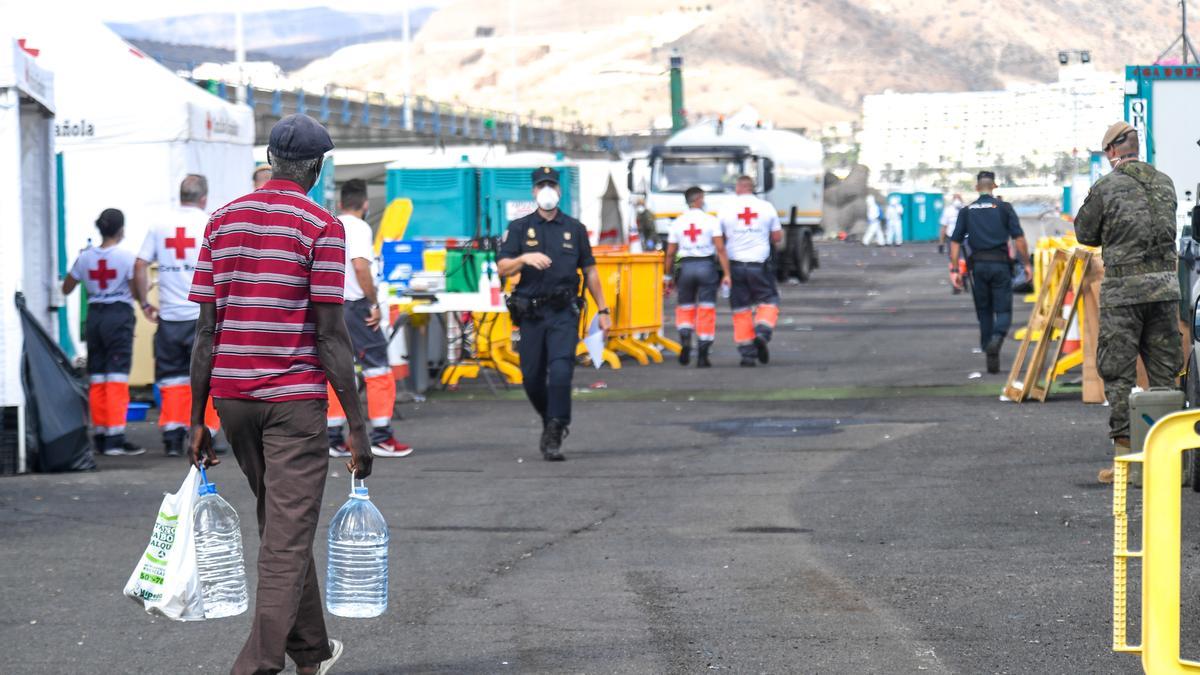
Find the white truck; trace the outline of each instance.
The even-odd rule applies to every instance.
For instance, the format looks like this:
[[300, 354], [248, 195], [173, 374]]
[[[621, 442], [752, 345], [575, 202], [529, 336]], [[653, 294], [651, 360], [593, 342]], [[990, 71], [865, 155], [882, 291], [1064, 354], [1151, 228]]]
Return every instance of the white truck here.
[[652, 147], [647, 156], [629, 161], [629, 191], [644, 195], [646, 209], [653, 214], [658, 238], [665, 238], [671, 220], [686, 210], [683, 194], [689, 187], [698, 186], [706, 191], [706, 208], [714, 214], [733, 198], [736, 179], [743, 174], [755, 179], [759, 196], [775, 205], [785, 231], [784, 245], [775, 255], [775, 270], [781, 280], [791, 276], [805, 282], [819, 262], [812, 238], [821, 228], [824, 181], [823, 152], [821, 144], [794, 132], [759, 127], [757, 121], [746, 123], [734, 120], [709, 120], [681, 130], [663, 144]]

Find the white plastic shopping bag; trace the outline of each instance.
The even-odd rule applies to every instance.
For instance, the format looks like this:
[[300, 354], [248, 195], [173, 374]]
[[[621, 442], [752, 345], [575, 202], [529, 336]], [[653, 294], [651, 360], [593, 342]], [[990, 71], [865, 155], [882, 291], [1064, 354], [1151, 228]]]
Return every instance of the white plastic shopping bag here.
[[149, 543], [124, 588], [124, 594], [140, 604], [149, 613], [180, 621], [198, 621], [204, 619], [203, 599], [197, 567], [192, 517], [193, 507], [197, 500], [200, 483], [200, 471], [193, 465], [177, 493], [164, 495]]

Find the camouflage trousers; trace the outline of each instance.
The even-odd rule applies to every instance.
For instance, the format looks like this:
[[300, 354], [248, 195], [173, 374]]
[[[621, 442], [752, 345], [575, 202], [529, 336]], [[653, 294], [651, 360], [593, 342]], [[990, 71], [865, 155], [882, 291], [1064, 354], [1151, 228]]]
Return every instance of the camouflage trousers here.
[[1100, 309], [1097, 355], [1098, 372], [1104, 381], [1106, 397], [1110, 406], [1110, 438], [1130, 437], [1129, 398], [1131, 389], [1136, 385], [1138, 355], [1142, 357], [1151, 387], [1176, 387], [1178, 377], [1183, 365], [1181, 337], [1178, 326], [1178, 301], [1165, 301], [1114, 307], [1104, 307]]

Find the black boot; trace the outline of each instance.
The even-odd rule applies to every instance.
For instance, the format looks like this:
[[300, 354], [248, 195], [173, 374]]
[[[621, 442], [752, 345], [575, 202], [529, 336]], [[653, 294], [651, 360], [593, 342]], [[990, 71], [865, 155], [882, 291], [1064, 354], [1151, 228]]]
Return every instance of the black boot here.
[[184, 448], [187, 434], [187, 430], [182, 428], [168, 430], [163, 432], [163, 443], [166, 456], [171, 457], [183, 456]]
[[1000, 373], [1000, 351], [1004, 340], [1003, 336], [993, 336], [989, 341], [985, 347], [986, 363], [987, 372], [993, 374]]
[[565, 458], [561, 452], [561, 446], [563, 438], [569, 433], [566, 424], [559, 420], [555, 419], [550, 419], [545, 424], [541, 441], [541, 450], [543, 457], [546, 461], [563, 461]]
[[767, 339], [762, 335], [757, 335], [754, 339], [754, 345], [757, 352], [756, 356], [758, 361], [764, 364], [768, 363], [770, 358], [769, 353]]
[[690, 363], [692, 346], [691, 337], [691, 333], [680, 333], [680, 340], [681, 350], [678, 356], [678, 361], [681, 366], [685, 366]]
[[699, 344], [699, 350], [697, 362], [697, 368], [710, 368], [712, 365], [709, 358], [709, 353], [712, 343], [707, 341], [701, 341]]

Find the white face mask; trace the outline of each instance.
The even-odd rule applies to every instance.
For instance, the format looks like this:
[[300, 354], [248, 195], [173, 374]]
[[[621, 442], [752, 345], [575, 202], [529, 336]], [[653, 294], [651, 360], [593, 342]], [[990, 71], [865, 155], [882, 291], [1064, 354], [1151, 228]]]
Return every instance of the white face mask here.
[[538, 207], [543, 210], [547, 211], [551, 211], [557, 208], [560, 198], [558, 192], [555, 188], [548, 186], [544, 186], [537, 191], [535, 196]]

